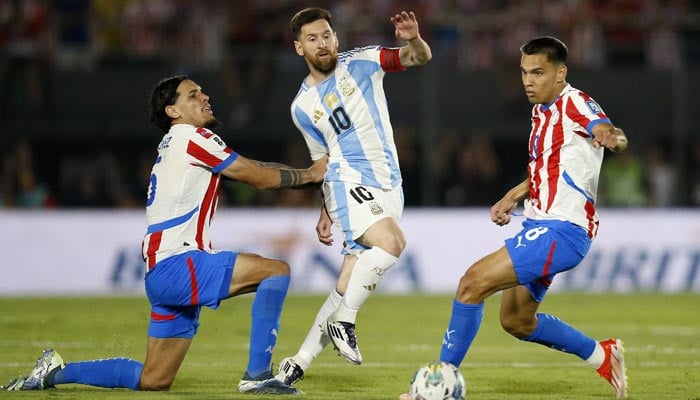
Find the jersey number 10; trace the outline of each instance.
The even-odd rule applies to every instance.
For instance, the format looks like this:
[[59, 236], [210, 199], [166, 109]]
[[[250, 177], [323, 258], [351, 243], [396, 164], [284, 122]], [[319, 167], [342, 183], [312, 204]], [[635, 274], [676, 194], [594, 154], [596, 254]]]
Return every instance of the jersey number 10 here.
[[330, 123], [334, 129], [337, 135], [341, 134], [342, 130], [346, 130], [352, 126], [352, 122], [343, 107], [338, 107], [333, 110], [332, 115], [328, 119]]

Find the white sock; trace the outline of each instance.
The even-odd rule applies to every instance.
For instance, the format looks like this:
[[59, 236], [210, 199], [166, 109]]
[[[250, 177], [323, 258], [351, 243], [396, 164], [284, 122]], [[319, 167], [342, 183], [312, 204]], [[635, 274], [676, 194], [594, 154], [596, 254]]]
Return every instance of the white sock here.
[[586, 360], [587, 363], [597, 370], [597, 369], [601, 367], [605, 359], [605, 352], [603, 348], [600, 343], [596, 343], [596, 345], [592, 354]]
[[357, 313], [362, 305], [375, 289], [386, 271], [394, 265], [399, 259], [378, 247], [373, 247], [362, 252], [358, 257], [349, 280], [345, 294], [335, 314], [334, 318], [339, 321], [355, 323]]
[[294, 357], [295, 361], [305, 372], [312, 362], [330, 342], [328, 336], [322, 334], [320, 327], [338, 307], [343, 297], [334, 288], [319, 310], [313, 324], [308, 333], [298, 352]]

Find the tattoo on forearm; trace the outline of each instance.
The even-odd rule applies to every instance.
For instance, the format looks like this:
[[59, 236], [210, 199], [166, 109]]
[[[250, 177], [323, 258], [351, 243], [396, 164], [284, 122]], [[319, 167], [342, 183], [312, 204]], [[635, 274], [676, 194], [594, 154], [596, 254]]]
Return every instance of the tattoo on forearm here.
[[302, 179], [302, 175], [303, 170], [295, 169], [279, 169], [280, 173], [280, 188], [288, 188], [295, 187], [301, 185]]
[[285, 164], [274, 162], [264, 162], [256, 160], [250, 160], [261, 167], [278, 170], [280, 174], [280, 181], [279, 188], [295, 188], [304, 185], [303, 179], [304, 173], [309, 178], [306, 182], [310, 181], [311, 174], [308, 170], [302, 169], [297, 169]]
[[294, 168], [288, 165], [283, 164], [275, 162], [265, 162], [254, 160], [253, 161], [258, 165], [266, 168], [285, 169], [294, 169]]

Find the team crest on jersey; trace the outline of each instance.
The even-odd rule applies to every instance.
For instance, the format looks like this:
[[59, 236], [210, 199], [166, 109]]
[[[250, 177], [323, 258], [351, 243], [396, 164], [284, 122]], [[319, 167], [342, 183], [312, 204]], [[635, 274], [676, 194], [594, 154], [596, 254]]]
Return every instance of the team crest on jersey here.
[[340, 89], [340, 90], [343, 96], [347, 97], [354, 93], [355, 89], [355, 86], [345, 77], [341, 78], [339, 85]]
[[320, 119], [324, 117], [325, 113], [321, 110], [318, 110], [318, 109], [314, 111], [313, 118], [313, 123], [316, 124]]
[[602, 110], [598, 104], [594, 101], [593, 100], [589, 100], [585, 102], [585, 103], [591, 112], [595, 114], [598, 114], [602, 112]]
[[371, 213], [375, 215], [379, 215], [383, 213], [383, 210], [380, 205], [375, 202], [371, 202], [369, 205]]
[[340, 101], [337, 95], [333, 92], [328, 94], [324, 97], [324, 102], [327, 106], [327, 107], [331, 109], [335, 109], [339, 105]]

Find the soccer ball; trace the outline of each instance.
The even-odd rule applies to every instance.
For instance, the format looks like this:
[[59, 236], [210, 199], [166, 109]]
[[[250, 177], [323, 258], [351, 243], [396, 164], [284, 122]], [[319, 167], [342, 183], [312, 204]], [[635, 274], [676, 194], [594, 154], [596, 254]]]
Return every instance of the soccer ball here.
[[463, 376], [457, 368], [452, 364], [446, 362], [436, 361], [432, 361], [416, 371], [412, 379], [410, 390], [411, 400], [464, 400], [466, 395], [466, 384]]

